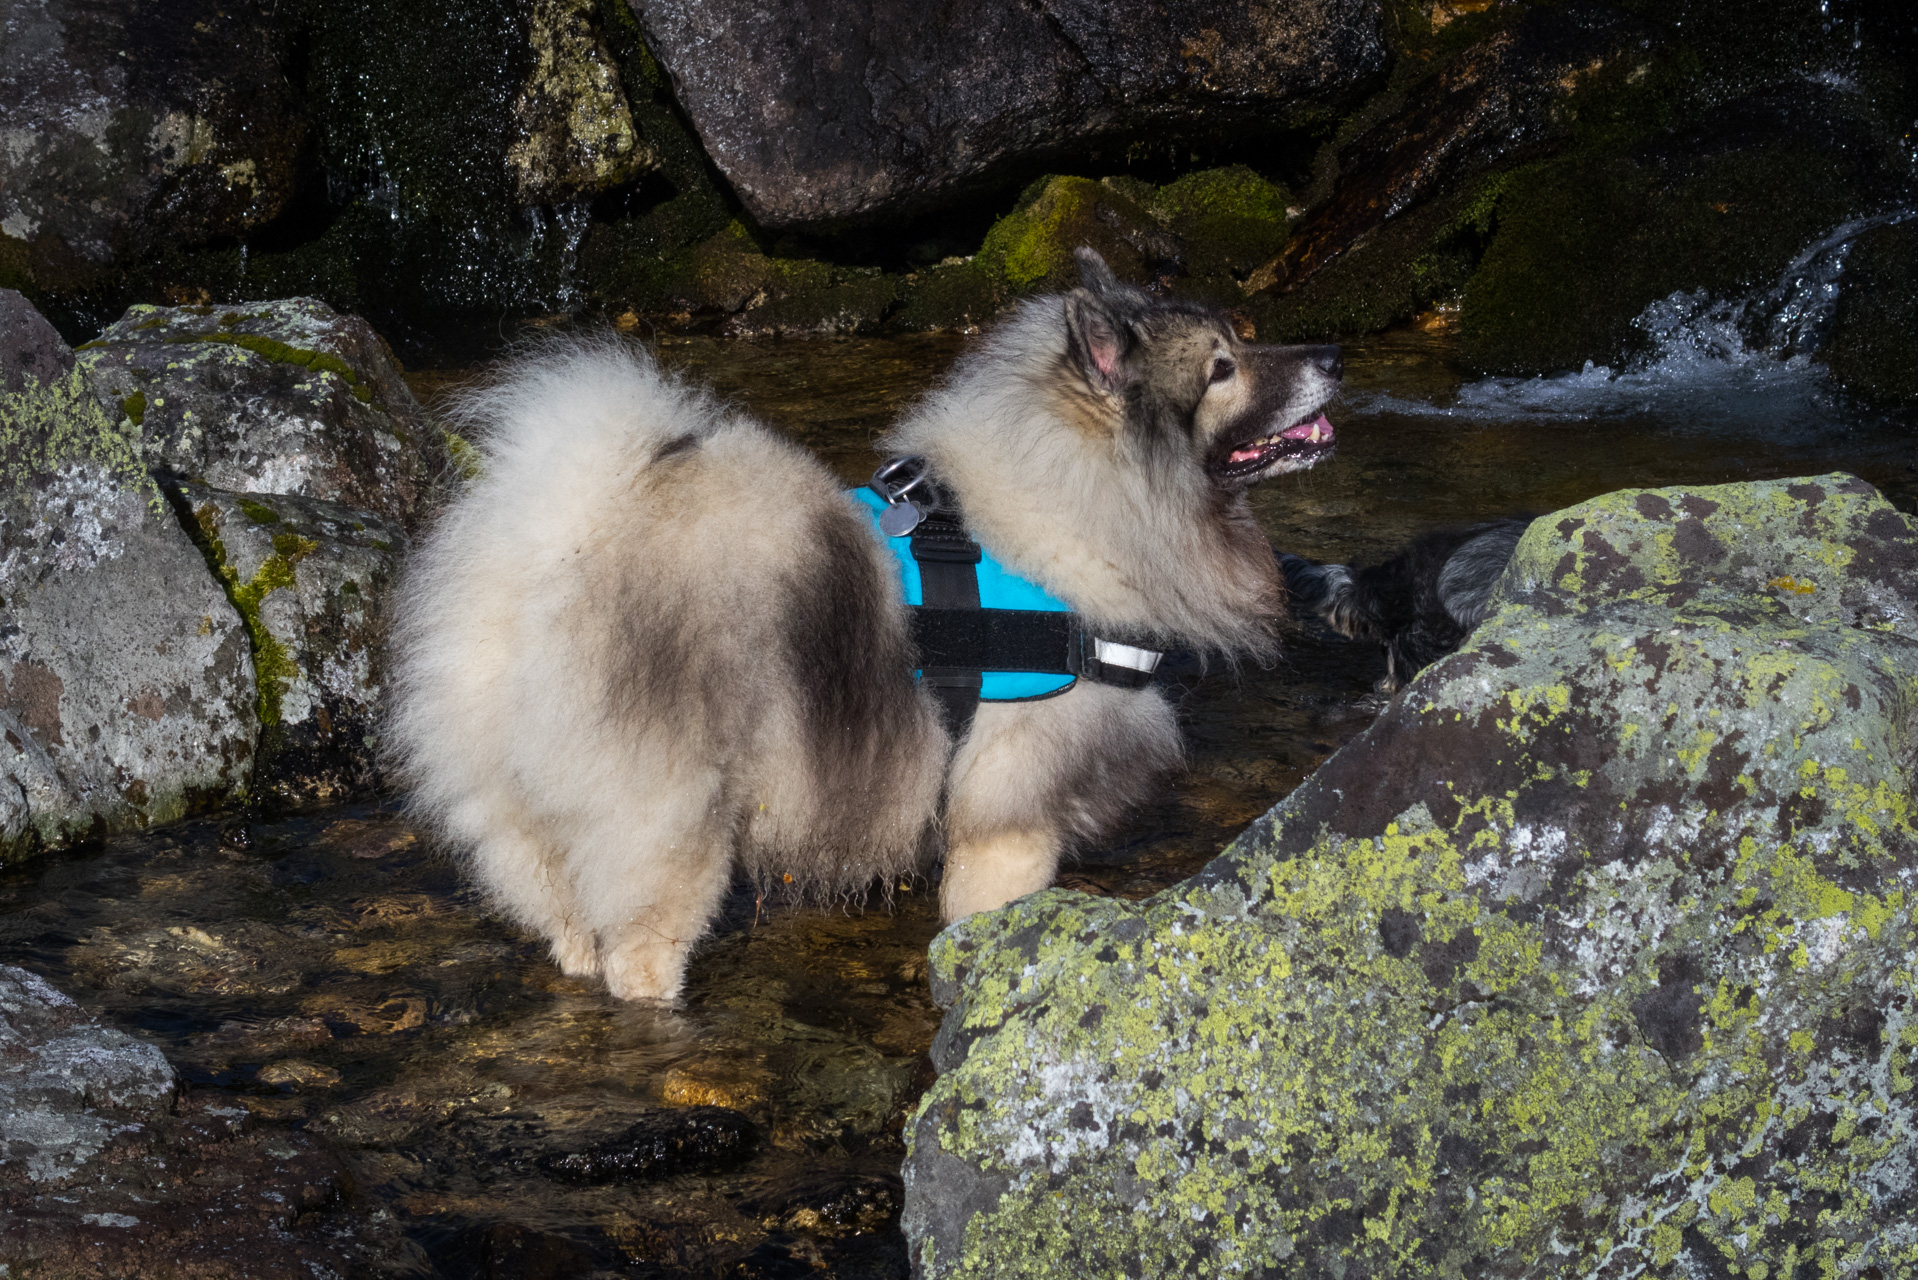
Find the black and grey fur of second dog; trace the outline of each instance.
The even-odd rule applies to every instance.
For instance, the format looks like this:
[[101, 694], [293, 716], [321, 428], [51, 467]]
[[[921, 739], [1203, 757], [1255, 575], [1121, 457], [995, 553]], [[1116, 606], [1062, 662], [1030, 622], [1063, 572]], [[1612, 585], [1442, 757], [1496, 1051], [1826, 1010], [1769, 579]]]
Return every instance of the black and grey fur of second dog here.
[[1313, 613], [1344, 637], [1380, 643], [1386, 651], [1387, 673], [1376, 685], [1381, 692], [1394, 692], [1432, 662], [1455, 650], [1486, 616], [1492, 590], [1530, 521], [1507, 518], [1426, 533], [1385, 562], [1361, 568], [1316, 562], [1287, 554], [1279, 555], [1292, 605], [1301, 613]]

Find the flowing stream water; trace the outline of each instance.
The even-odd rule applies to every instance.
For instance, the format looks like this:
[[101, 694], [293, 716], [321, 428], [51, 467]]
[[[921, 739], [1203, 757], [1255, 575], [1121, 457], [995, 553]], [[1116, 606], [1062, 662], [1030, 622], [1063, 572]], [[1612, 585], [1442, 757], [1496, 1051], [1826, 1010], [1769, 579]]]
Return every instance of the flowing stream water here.
[[[188, 1088], [228, 1094], [268, 1125], [300, 1126], [344, 1154], [357, 1191], [351, 1211], [392, 1215], [415, 1249], [394, 1268], [419, 1275], [906, 1275], [898, 1218], [902, 1123], [927, 1082], [939, 1013], [927, 995], [924, 953], [938, 926], [925, 883], [837, 911], [765, 910], [742, 887], [696, 957], [684, 1001], [673, 1010], [623, 1005], [555, 970], [536, 941], [490, 915], [450, 862], [393, 807], [371, 805], [273, 820], [228, 816], [125, 839], [0, 873], [0, 959], [39, 971], [95, 1011], [154, 1040], [182, 1070]], [[1748, 348], [1740, 318], [1680, 296], [1647, 314], [1655, 351], [1631, 367], [1528, 380], [1465, 380], [1452, 370], [1444, 334], [1405, 333], [1350, 345], [1337, 457], [1258, 490], [1254, 505], [1277, 547], [1316, 558], [1367, 562], [1433, 525], [1557, 508], [1623, 486], [1712, 483], [1849, 469], [1875, 483], [1908, 512], [1918, 500], [1918, 421], [1863, 408], [1834, 393], [1802, 353]], [[1383, 654], [1300, 625], [1275, 668], [1210, 676], [1182, 692], [1190, 769], [1115, 836], [1066, 870], [1061, 883], [1088, 892], [1143, 898], [1193, 873], [1376, 715]], [[964, 350], [963, 338], [917, 337], [754, 344], [666, 338], [661, 356], [819, 451], [850, 483], [872, 470], [872, 438]], [[550, 1160], [653, 1125], [653, 1175], [599, 1186], [564, 1180]], [[429, 398], [445, 378], [419, 376]]]

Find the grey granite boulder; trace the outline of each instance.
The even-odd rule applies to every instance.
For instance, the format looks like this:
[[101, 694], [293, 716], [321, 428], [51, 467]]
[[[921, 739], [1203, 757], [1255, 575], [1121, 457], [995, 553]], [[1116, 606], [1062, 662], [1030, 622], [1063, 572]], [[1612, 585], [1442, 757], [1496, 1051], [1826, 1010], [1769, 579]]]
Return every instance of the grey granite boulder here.
[[253, 665], [242, 625], [146, 470], [138, 430], [104, 412], [77, 370], [54, 382], [0, 395], [0, 861], [88, 835], [153, 825], [240, 795], [246, 787], [255, 738]]
[[377, 784], [375, 731], [382, 692], [391, 585], [408, 540], [396, 525], [374, 514], [314, 498], [239, 494], [182, 481], [168, 489], [197, 536], [209, 564], [249, 630], [258, 678], [257, 715], [262, 731], [251, 782], [254, 797], [294, 804], [335, 802]]
[[343, 503], [406, 527], [422, 515], [447, 464], [444, 438], [409, 391], [385, 342], [359, 317], [337, 313], [318, 300], [295, 298], [222, 308], [134, 306], [96, 340], [78, 348], [78, 363], [109, 409], [123, 413], [141, 432], [148, 467], [239, 493], [283, 493]]
[[1071, 0], [1001, 0], [933, 8], [903, 0], [830, 0], [801, 7], [758, 0], [630, 0], [707, 153], [763, 226], [826, 225], [925, 207], [957, 191], [1095, 144], [1281, 126], [1304, 111], [1343, 102], [1384, 67], [1383, 9], [1377, 0], [1182, 0], [1133, 7]]
[[950, 1008], [932, 1053], [940, 1075], [909, 1128], [905, 1225], [920, 1276], [1105, 1276], [1910, 1277], [1918, 1273], [1918, 659], [1918, 525], [1852, 476], [1791, 481], [1616, 493], [1535, 521], [1496, 592], [1493, 613], [1461, 650], [1426, 669], [1369, 728], [1194, 879], [1140, 904], [1049, 890], [950, 928], [933, 943], [934, 991]]
[[33, 1182], [59, 1181], [100, 1153], [117, 1134], [166, 1108], [176, 1089], [175, 1073], [158, 1049], [119, 1030], [104, 1026], [37, 975], [13, 966], [0, 966], [0, 1168], [10, 1164], [24, 1169]]

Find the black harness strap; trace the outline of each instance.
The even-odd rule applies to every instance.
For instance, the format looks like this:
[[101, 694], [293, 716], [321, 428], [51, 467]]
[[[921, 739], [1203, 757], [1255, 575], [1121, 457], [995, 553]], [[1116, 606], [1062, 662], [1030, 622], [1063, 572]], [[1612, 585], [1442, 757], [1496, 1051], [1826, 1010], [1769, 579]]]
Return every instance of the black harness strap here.
[[[887, 513], [903, 510], [909, 517], [910, 551], [920, 574], [922, 604], [911, 607], [912, 636], [920, 655], [921, 680], [939, 701], [945, 725], [955, 742], [967, 733], [977, 712], [986, 670], [1068, 675], [1126, 688], [1145, 688], [1163, 654], [1101, 640], [1086, 633], [1074, 612], [981, 608], [977, 571], [984, 553], [961, 524], [951, 493], [925, 473], [923, 459], [896, 459], [879, 469], [871, 486], [890, 504]], [[913, 490], [923, 490], [910, 503], [903, 501]], [[890, 532], [882, 515], [881, 532]]]
[[[980, 603], [976, 567], [984, 557], [981, 548], [947, 512], [937, 509], [928, 513], [911, 535], [910, 549], [920, 573], [923, 607], [914, 609], [914, 634], [917, 641], [922, 630], [918, 620], [928, 609], [949, 616], [986, 617]], [[936, 654], [922, 645], [922, 681], [940, 702], [947, 729], [956, 742], [969, 730], [981, 696], [984, 664], [964, 661], [964, 655]]]

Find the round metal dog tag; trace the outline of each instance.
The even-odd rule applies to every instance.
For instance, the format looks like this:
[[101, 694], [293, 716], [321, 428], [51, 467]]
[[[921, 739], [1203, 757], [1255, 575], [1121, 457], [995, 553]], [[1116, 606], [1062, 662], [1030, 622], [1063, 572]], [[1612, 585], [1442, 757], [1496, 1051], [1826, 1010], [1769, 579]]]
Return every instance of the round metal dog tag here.
[[923, 519], [923, 512], [910, 500], [899, 502], [889, 506], [879, 515], [878, 524], [881, 531], [889, 537], [899, 537], [911, 533]]

